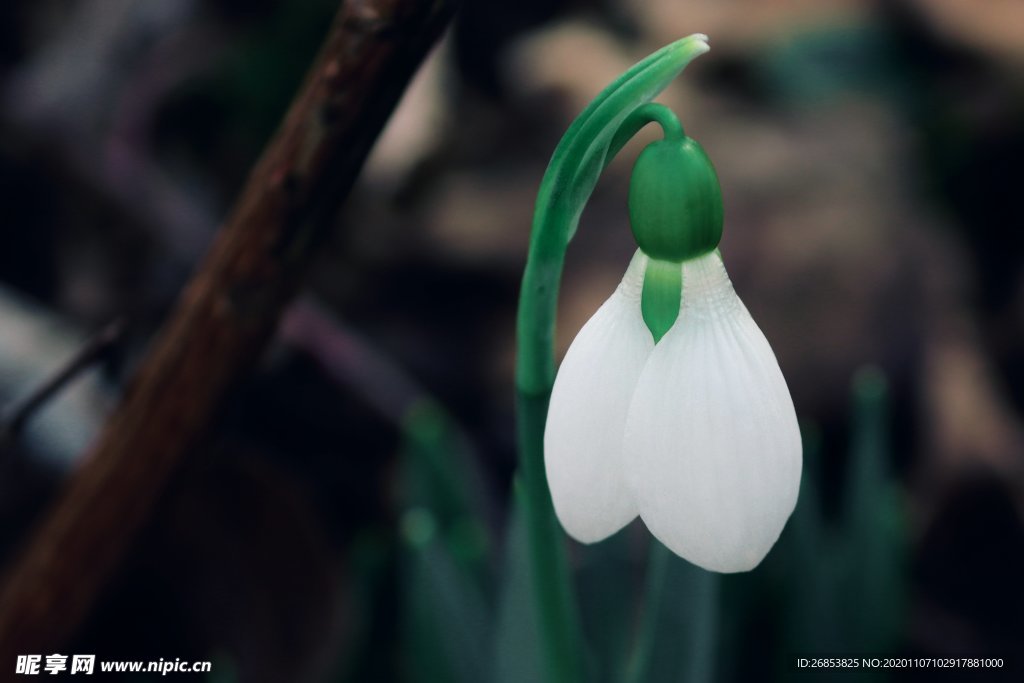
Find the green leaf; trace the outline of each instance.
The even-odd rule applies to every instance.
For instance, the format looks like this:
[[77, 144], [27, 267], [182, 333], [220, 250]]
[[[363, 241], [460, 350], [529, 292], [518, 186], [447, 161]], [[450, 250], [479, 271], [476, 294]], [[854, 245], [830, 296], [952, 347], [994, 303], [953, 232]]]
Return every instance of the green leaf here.
[[623, 531], [602, 542], [577, 548], [578, 568], [576, 574], [584, 634], [589, 647], [588, 654], [594, 665], [594, 673], [587, 683], [610, 683], [620, 681], [626, 666], [632, 636], [635, 630], [635, 617], [637, 597], [634, 587], [638, 567], [630, 552], [630, 534]]
[[493, 583], [488, 552], [488, 535], [478, 494], [480, 477], [470, 456], [466, 439], [453, 419], [434, 401], [426, 397], [410, 407], [402, 423], [404, 484], [402, 499], [406, 510], [401, 521], [403, 544], [401, 564], [404, 605], [403, 633], [405, 645], [403, 664], [406, 680], [428, 683], [475, 683], [485, 679], [490, 667], [487, 650], [491, 642], [493, 611], [488, 595]]
[[453, 557], [436, 532], [436, 523], [425, 509], [413, 509], [403, 517], [403, 533], [406, 543], [403, 584], [406, 594], [405, 625], [406, 649], [405, 673], [407, 680], [424, 683], [477, 683], [485, 679], [489, 668], [487, 649], [490, 642], [491, 612], [475, 581]]
[[412, 505], [421, 504], [427, 507], [446, 524], [468, 516], [480, 516], [483, 505], [479, 498], [479, 482], [482, 477], [469, 453], [468, 440], [455, 421], [440, 404], [430, 398], [421, 398], [408, 409], [402, 421], [403, 453], [409, 468], [408, 503]]
[[[780, 544], [785, 562], [781, 573], [786, 585], [784, 627], [788, 652], [806, 654], [845, 652], [876, 656], [899, 650], [898, 637], [903, 631], [906, 600], [906, 560], [907, 546], [904, 517], [898, 488], [889, 470], [887, 389], [884, 376], [875, 369], [864, 369], [856, 375], [853, 387], [852, 439], [839, 518], [826, 521], [821, 507], [820, 478], [821, 450], [813, 433], [805, 433], [805, 469], [799, 502]], [[885, 679], [883, 672], [862, 671], [855, 677], [860, 680]]]
[[710, 683], [714, 678], [718, 637], [719, 605], [719, 576], [695, 566], [676, 556], [659, 542], [652, 539], [651, 554], [645, 611], [635, 653], [626, 680], [633, 683], [685, 681], [689, 683]]
[[341, 655], [338, 663], [339, 675], [337, 680], [352, 683], [370, 680], [389, 680], [395, 677], [392, 652], [394, 637], [392, 630], [392, 610], [380, 606], [394, 603], [395, 581], [393, 569], [396, 563], [396, 543], [392, 530], [369, 525], [360, 529], [350, 545], [349, 579], [352, 586], [351, 599], [347, 606], [347, 619], [353, 626], [350, 642]]
[[888, 652], [899, 644], [897, 640], [903, 629], [906, 596], [905, 575], [907, 559], [906, 521], [898, 485], [890, 473], [888, 437], [888, 390], [886, 378], [877, 368], [868, 367], [860, 370], [854, 378], [854, 433], [848, 465], [842, 522], [850, 571], [848, 590], [843, 593], [852, 602], [846, 606], [850, 616], [851, 646], [870, 652]]
[[524, 681], [542, 681], [544, 669], [542, 649], [537, 630], [538, 616], [533, 595], [533, 584], [528, 553], [528, 541], [524, 513], [520, 505], [514, 504], [507, 533], [503, 564], [502, 593], [499, 599], [492, 674], [490, 680], [494, 683], [520, 683]]
[[779, 567], [775, 578], [786, 587], [782, 601], [786, 648], [795, 653], [842, 652], [846, 644], [843, 625], [837, 617], [841, 612], [841, 587], [847, 570], [835, 530], [826, 521], [822, 508], [820, 485], [822, 458], [819, 431], [805, 425], [802, 438], [804, 446], [804, 469], [797, 506], [780, 539], [778, 554], [772, 558]]
[[489, 591], [492, 584], [489, 533], [484, 517], [484, 505], [480, 495], [483, 477], [470, 453], [468, 440], [448, 413], [433, 399], [421, 399], [409, 409], [402, 424], [404, 485], [403, 502], [407, 508], [422, 507], [429, 511], [436, 521], [449, 553], [481, 590]]

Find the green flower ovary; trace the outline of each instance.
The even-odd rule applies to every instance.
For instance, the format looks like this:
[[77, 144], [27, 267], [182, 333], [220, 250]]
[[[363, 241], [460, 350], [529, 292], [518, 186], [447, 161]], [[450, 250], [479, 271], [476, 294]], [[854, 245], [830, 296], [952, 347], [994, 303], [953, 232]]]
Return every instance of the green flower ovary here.
[[638, 245], [652, 259], [680, 262], [705, 254], [716, 248], [721, 238], [723, 217], [721, 191], [716, 172], [701, 146], [689, 137], [672, 138], [655, 142], [647, 146], [639, 156], [633, 170], [629, 192], [629, 213], [632, 229]]

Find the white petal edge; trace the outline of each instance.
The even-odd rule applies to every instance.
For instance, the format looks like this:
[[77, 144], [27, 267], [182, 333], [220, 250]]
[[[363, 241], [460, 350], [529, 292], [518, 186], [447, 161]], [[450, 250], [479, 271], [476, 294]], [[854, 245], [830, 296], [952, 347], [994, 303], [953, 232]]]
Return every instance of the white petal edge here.
[[642, 318], [641, 297], [644, 274], [648, 260], [638, 249], [617, 289], [582, 328], [570, 346], [557, 374], [550, 400], [544, 438], [545, 463], [548, 482], [557, 516], [568, 535], [585, 544], [600, 541], [615, 533], [637, 516], [637, 507], [625, 478], [622, 447], [627, 413], [637, 380], [654, 346], [653, 339]]
[[627, 477], [637, 499], [640, 516], [655, 537], [680, 556], [705, 569], [720, 572], [747, 571], [757, 566], [775, 543], [796, 504], [802, 468], [801, 438], [790, 393], [770, 345], [733, 289], [718, 252], [683, 263], [683, 291], [679, 318], [653, 351], [638, 382], [628, 416], [624, 449], [628, 464]]

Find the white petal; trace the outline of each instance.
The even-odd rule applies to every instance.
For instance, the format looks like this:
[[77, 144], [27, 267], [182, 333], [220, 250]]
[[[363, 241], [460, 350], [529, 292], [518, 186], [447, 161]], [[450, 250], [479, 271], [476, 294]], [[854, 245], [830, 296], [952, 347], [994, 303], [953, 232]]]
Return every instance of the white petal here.
[[556, 513], [565, 530], [578, 541], [588, 543], [599, 541], [618, 531], [635, 517], [637, 512], [623, 469], [622, 448], [626, 418], [633, 391], [642, 369], [655, 343], [642, 318], [640, 303], [644, 273], [648, 259], [637, 251], [619, 287], [584, 326], [572, 343], [558, 371], [551, 396], [544, 438], [546, 472]]
[[792, 400], [776, 359], [764, 336], [734, 291], [717, 252], [683, 264], [683, 292], [679, 319], [654, 349], [637, 385], [627, 423], [625, 450], [629, 480], [637, 498], [640, 515], [654, 536], [677, 554], [706, 569], [722, 572], [748, 571], [757, 565], [773, 546], [796, 503], [801, 473], [801, 440]]

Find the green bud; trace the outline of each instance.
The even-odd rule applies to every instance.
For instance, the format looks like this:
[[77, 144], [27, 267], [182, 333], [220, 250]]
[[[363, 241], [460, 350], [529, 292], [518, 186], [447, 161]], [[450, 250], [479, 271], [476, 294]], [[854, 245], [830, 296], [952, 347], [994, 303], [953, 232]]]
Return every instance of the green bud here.
[[632, 229], [638, 245], [652, 259], [680, 262], [709, 252], [716, 248], [721, 238], [723, 217], [721, 190], [716, 173], [706, 154], [697, 142], [687, 137], [657, 141], [647, 146], [639, 156], [633, 170], [629, 192], [629, 213]]
[[641, 309], [642, 317], [657, 344], [675, 322], [680, 311], [682, 279], [682, 268], [679, 263], [650, 258], [645, 273], [641, 298]]

